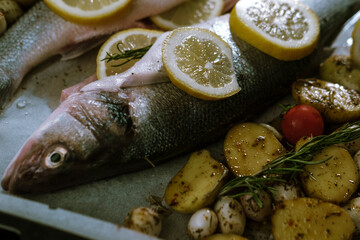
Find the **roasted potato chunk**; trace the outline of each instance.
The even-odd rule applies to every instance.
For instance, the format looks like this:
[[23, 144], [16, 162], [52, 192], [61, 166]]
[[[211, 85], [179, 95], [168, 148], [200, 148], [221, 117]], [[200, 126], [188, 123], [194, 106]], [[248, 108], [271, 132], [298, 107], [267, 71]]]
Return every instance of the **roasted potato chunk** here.
[[300, 150], [301, 147], [306, 143], [312, 139], [312, 137], [305, 136], [301, 138], [297, 141], [297, 142], [295, 146], [295, 150], [296, 152]]
[[294, 239], [326, 239], [328, 240], [351, 239], [355, 228], [354, 224], [348, 213], [343, 209], [335, 204], [324, 202], [320, 200], [309, 198], [300, 198], [292, 200], [288, 200], [278, 205], [276, 210], [272, 218], [273, 232], [273, 236], [275, 240]]
[[192, 213], [213, 203], [225, 181], [229, 171], [224, 165], [218, 162], [211, 157], [209, 151], [205, 150], [192, 153], [186, 165], [172, 178], [165, 191], [165, 200], [167, 204], [177, 212], [186, 213]]
[[321, 152], [314, 156], [313, 161], [322, 161], [332, 156], [333, 157], [329, 160], [320, 164], [310, 165], [305, 166], [305, 170], [300, 176], [303, 187], [306, 194], [311, 197], [316, 198], [335, 203], [343, 203], [350, 199], [350, 198], [356, 190], [358, 186], [358, 174], [357, 167], [351, 156], [346, 149], [334, 146], [332, 146], [322, 150]]
[[[360, 147], [360, 138], [357, 138], [357, 139], [347, 142], [339, 143], [335, 145], [344, 148], [354, 157], [355, 154], [359, 151]], [[339, 128], [335, 131], [335, 132], [340, 130], [343, 126]], [[349, 128], [358, 127], [357, 125], [356, 125]]]
[[227, 133], [224, 144], [224, 152], [228, 166], [235, 176], [243, 176], [252, 175], [260, 171], [265, 164], [285, 153], [286, 150], [272, 132], [263, 126], [253, 123], [242, 123], [235, 126]]
[[0, 10], [0, 36], [6, 31], [7, 27], [7, 23], [5, 17], [5, 16]]
[[353, 89], [360, 92], [360, 68], [355, 67], [353, 62], [349, 56], [338, 55], [334, 55], [325, 60], [320, 66], [320, 78], [323, 80], [335, 83], [338, 83], [350, 89]]
[[23, 16], [23, 12], [19, 5], [14, 1], [10, 0], [0, 0], [0, 10], [5, 16], [6, 21], [8, 25], [10, 25], [14, 23], [22, 14]]
[[360, 95], [354, 90], [350, 90], [340, 85], [316, 79], [299, 79], [292, 84], [292, 95], [297, 103], [310, 105], [317, 109], [322, 115], [325, 121], [335, 123], [342, 123], [354, 120], [360, 118]]

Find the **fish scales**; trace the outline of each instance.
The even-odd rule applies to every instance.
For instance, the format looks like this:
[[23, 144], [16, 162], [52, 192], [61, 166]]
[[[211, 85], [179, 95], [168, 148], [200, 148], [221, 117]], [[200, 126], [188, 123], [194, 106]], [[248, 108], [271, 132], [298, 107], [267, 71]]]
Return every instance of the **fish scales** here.
[[54, 13], [41, 1], [36, 4], [7, 31], [0, 39], [0, 108], [3, 108], [18, 87], [23, 78], [28, 71], [40, 63], [52, 56], [59, 54], [64, 54], [68, 58], [76, 57], [102, 42], [113, 32], [133, 27], [150, 27], [139, 21], [149, 16], [158, 14], [167, 10], [185, 1], [186, 0], [169, 0], [165, 1], [159, 0], [152, 1], [142, 0], [133, 0], [130, 10], [115, 21], [95, 26], [89, 26], [72, 23], [65, 20]]
[[[26, 16], [19, 19], [0, 40], [0, 47], [1, 51], [0, 60], [0, 70], [1, 74], [0, 89], [0, 103], [5, 102], [13, 93], [28, 70], [43, 60], [41, 56], [44, 54], [45, 48], [41, 42], [53, 35], [54, 37], [58, 37], [56, 29], [61, 28], [65, 21], [60, 18], [59, 21], [53, 21], [58, 18], [56, 15], [49, 11], [43, 2], [38, 2], [34, 7], [30, 9]], [[29, 26], [34, 26], [33, 30], [29, 32]], [[52, 47], [56, 50], [56, 45]], [[68, 32], [64, 32], [64, 34], [69, 34]]]
[[[354, 7], [358, 0], [320, 0], [312, 1], [307, 2], [315, 11], [321, 19], [321, 40], [317, 49], [312, 55], [299, 61], [284, 62], [275, 59], [261, 52], [233, 36], [228, 25], [228, 14], [203, 25], [208, 27], [229, 43], [233, 50], [235, 71], [242, 91], [232, 97], [218, 101], [204, 101], [193, 97], [183, 92], [170, 83], [161, 83], [136, 87], [116, 88], [106, 92], [101, 85], [106, 79], [93, 83], [91, 88], [85, 87], [82, 91], [69, 96], [28, 140], [10, 164], [3, 177], [2, 188], [17, 193], [25, 192], [48, 191], [140, 169], [150, 165], [147, 160], [157, 163], [181, 153], [191, 150], [213, 141], [224, 135], [229, 126], [237, 121], [243, 121], [255, 115], [290, 91], [290, 84], [297, 76], [311, 67], [325, 42], [358, 7]], [[54, 167], [50, 160], [55, 156], [60, 159], [60, 163]], [[141, 65], [141, 59], [134, 67]]]

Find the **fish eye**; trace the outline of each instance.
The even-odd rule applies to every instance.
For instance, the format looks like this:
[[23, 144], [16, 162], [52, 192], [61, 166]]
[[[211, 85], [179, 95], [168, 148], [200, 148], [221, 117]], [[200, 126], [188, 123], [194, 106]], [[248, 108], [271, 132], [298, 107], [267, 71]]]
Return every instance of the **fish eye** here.
[[53, 163], [58, 163], [61, 159], [62, 156], [57, 152], [53, 153], [52, 154], [50, 157], [50, 161]]
[[55, 168], [61, 165], [65, 160], [68, 154], [68, 150], [63, 147], [56, 146], [52, 151], [48, 153], [45, 159], [45, 165], [50, 168]]

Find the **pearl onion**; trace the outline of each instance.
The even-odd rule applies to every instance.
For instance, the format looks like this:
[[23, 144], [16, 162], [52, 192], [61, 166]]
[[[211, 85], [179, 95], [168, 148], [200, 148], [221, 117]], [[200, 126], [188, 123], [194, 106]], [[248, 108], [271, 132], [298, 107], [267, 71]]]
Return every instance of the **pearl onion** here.
[[219, 225], [222, 233], [234, 233], [240, 235], [242, 235], [244, 231], [246, 223], [246, 217], [242, 206], [238, 201], [233, 198], [226, 196], [218, 200], [214, 208], [219, 220]]
[[145, 234], [153, 236], [159, 236], [161, 229], [162, 225], [160, 216], [157, 212], [150, 208], [144, 207], [140, 207], [131, 211], [126, 218], [124, 222], [124, 226], [133, 230], [144, 233]]
[[210, 209], [204, 208], [206, 209], [201, 209], [195, 212], [191, 217], [188, 224], [188, 232], [192, 239], [200, 239], [210, 235], [214, 233], [217, 227], [218, 223], [218, 219], [215, 213], [215, 212]]

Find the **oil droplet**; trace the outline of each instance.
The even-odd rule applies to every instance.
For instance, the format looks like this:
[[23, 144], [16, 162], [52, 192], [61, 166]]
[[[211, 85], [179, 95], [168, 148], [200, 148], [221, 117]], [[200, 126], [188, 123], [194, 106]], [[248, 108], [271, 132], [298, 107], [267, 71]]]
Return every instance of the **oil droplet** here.
[[27, 104], [27, 101], [25, 100], [19, 100], [16, 105], [17, 108], [20, 109], [25, 108]]

